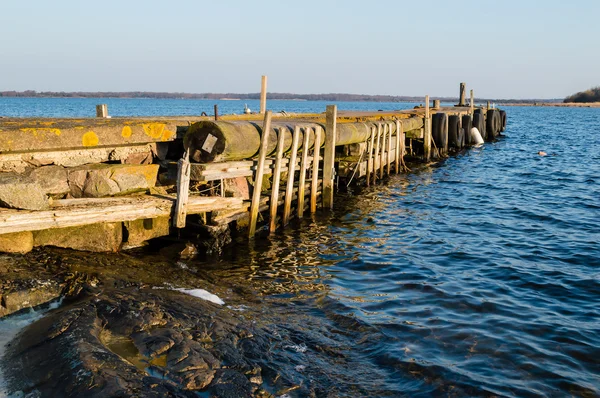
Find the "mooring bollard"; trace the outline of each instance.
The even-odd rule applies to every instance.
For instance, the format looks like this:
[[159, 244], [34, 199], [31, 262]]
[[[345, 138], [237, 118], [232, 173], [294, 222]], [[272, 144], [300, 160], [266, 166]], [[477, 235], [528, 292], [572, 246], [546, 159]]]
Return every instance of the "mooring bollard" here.
[[460, 87], [459, 100], [458, 106], [462, 106], [461, 107], [466, 105], [465, 100], [466, 102], [466, 83], [460, 83]]

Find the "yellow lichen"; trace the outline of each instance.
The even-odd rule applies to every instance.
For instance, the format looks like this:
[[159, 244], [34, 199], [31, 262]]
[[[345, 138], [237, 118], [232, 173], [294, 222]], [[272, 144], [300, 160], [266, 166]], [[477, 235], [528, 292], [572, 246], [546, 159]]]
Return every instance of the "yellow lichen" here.
[[124, 126], [121, 134], [123, 138], [130, 138], [132, 134], [132, 130], [131, 127], [128, 126]]
[[97, 135], [92, 131], [87, 131], [82, 137], [82, 142], [83, 146], [87, 147], [92, 146], [97, 146], [99, 142], [99, 139]]

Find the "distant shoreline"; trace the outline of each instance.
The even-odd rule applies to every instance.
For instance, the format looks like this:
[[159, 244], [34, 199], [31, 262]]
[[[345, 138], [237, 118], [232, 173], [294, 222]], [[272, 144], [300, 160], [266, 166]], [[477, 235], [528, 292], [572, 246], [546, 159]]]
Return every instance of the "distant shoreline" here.
[[506, 103], [498, 102], [497, 105], [500, 106], [519, 106], [542, 107], [569, 107], [592, 108], [600, 108], [600, 102], [584, 103], [561, 103], [563, 102], [557, 103], [533, 102], [531, 103]]

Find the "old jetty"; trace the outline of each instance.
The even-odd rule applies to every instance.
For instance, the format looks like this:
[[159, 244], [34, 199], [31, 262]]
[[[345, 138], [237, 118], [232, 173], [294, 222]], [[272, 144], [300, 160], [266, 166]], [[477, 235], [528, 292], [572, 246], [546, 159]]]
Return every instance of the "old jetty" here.
[[391, 174], [406, 171], [405, 161], [429, 161], [439, 159], [473, 144], [471, 132], [475, 127], [484, 140], [494, 140], [506, 126], [506, 112], [489, 106], [475, 106], [472, 89], [469, 103], [466, 99], [466, 86], [461, 82], [459, 104], [443, 107], [426, 97], [423, 105], [410, 110], [361, 112], [340, 111], [332, 104], [321, 114], [300, 114], [274, 113], [266, 110], [266, 84], [261, 99], [261, 112], [257, 114], [220, 115], [191, 117], [111, 118], [105, 105], [97, 106], [97, 118], [79, 119], [27, 118], [0, 118], [0, 251], [26, 253], [36, 246], [53, 246], [92, 251], [114, 251], [143, 245], [148, 240], [167, 235], [181, 228], [198, 228], [212, 232], [234, 227], [254, 238], [258, 227], [273, 230], [286, 225], [292, 217], [302, 217], [321, 208], [333, 208], [336, 185], [374, 184]]

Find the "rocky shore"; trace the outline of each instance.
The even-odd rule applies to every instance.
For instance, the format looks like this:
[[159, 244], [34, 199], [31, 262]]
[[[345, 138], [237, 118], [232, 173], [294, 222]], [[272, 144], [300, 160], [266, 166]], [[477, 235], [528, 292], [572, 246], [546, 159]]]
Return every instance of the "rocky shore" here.
[[89, 255], [58, 249], [37, 250], [22, 256], [4, 256], [0, 258], [0, 317], [63, 297], [62, 306], [23, 330], [7, 347], [0, 365], [10, 391], [21, 391], [30, 397], [61, 396], [87, 397], [123, 396], [166, 397], [193, 397], [199, 391], [218, 397], [272, 396], [281, 393], [263, 379], [284, 381], [275, 369], [270, 369], [266, 357], [275, 338], [267, 332], [267, 327], [226, 305], [221, 305], [175, 290], [175, 287], [202, 288], [228, 300], [237, 294], [226, 286], [213, 286], [201, 278], [197, 270], [174, 257], [182, 253], [182, 244], [167, 248], [150, 262], [144, 255], [135, 256], [124, 254]]

